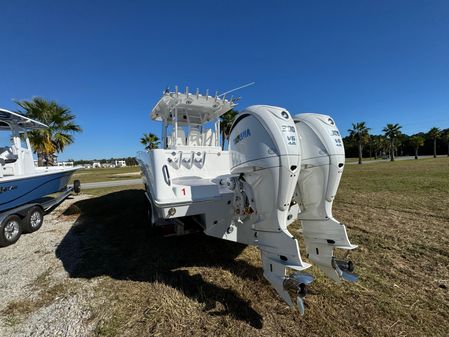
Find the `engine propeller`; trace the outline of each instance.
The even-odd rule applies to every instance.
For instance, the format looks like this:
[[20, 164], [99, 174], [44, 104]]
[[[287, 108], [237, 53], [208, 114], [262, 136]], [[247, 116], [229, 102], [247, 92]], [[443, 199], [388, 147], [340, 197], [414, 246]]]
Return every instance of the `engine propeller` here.
[[284, 288], [289, 294], [291, 298], [292, 302], [296, 302], [297, 307], [301, 315], [304, 315], [305, 307], [304, 300], [307, 294], [307, 286], [313, 282], [314, 277], [308, 274], [304, 273], [293, 273], [285, 278], [283, 284]]

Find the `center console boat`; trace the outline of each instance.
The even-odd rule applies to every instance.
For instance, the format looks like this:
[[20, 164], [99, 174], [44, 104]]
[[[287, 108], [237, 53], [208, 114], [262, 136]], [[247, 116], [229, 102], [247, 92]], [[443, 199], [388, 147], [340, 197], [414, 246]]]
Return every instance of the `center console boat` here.
[[[46, 128], [46, 125], [20, 114], [0, 108], [0, 132], [6, 134], [9, 141], [8, 145], [0, 148], [0, 246], [9, 245], [17, 241], [23, 231], [31, 232], [39, 229], [43, 221], [43, 212], [69, 195], [73, 189], [66, 187], [71, 177], [78, 167], [36, 167], [33, 158], [33, 151], [28, 136], [28, 132]], [[43, 200], [47, 196], [56, 193], [60, 193], [57, 197]], [[74, 188], [79, 190], [79, 181]]]
[[[183, 233], [182, 224], [192, 219], [201, 226], [206, 234], [223, 239], [257, 246], [261, 253], [264, 275], [283, 300], [303, 313], [306, 288], [313, 280], [312, 276], [303, 272], [313, 264], [317, 265], [326, 275], [337, 282], [341, 280], [356, 281], [352, 261], [336, 259], [335, 249], [351, 250], [357, 247], [349, 242], [345, 225], [334, 219], [332, 215], [332, 206], [344, 167], [345, 158], [342, 139], [333, 119], [328, 116], [317, 114], [301, 114], [293, 116], [284, 108], [265, 105], [250, 106], [239, 113], [231, 127], [228, 150], [222, 150], [220, 135], [220, 117], [235, 106], [235, 102], [222, 96], [185, 92], [176, 91], [166, 91], [151, 112], [151, 119], [162, 122], [162, 148], [138, 153], [137, 158], [143, 174], [150, 210], [150, 222], [156, 226], [175, 221], [180, 227], [176, 232]], [[302, 260], [298, 241], [287, 229], [296, 219], [301, 223], [308, 262]]]

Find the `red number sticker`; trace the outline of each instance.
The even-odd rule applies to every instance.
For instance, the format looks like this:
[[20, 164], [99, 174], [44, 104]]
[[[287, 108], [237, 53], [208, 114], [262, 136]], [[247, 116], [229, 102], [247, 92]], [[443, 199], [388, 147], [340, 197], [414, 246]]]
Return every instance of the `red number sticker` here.
[[183, 193], [183, 195], [186, 195], [186, 191], [185, 188], [181, 188], [183, 189], [181, 190]]

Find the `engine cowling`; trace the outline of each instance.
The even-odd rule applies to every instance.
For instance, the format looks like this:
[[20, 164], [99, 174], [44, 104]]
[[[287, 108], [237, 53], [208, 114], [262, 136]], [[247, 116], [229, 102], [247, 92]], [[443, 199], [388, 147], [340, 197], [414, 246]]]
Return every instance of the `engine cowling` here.
[[229, 229], [235, 241], [256, 245], [260, 248], [265, 277], [289, 305], [297, 304], [300, 311], [304, 311], [305, 286], [312, 282], [313, 277], [302, 272], [312, 265], [303, 261], [300, 254], [298, 242], [286, 228], [297, 219], [301, 220], [308, 258], [333, 279], [338, 281], [342, 278], [354, 282], [357, 278], [352, 272], [352, 262], [337, 260], [334, 255], [335, 248], [352, 249], [356, 247], [349, 242], [345, 226], [332, 217], [332, 204], [336, 194], [343, 170], [345, 157], [342, 139], [333, 119], [328, 116], [315, 114], [301, 114], [292, 118], [289, 112], [283, 108], [270, 106], [251, 106], [240, 113], [232, 126], [229, 139], [231, 175], [227, 182], [228, 188], [234, 191], [233, 209], [234, 217]]
[[332, 214], [332, 206], [340, 181], [343, 172], [345, 160], [345, 155], [343, 143], [340, 133], [334, 121], [331, 117], [324, 115], [307, 113], [294, 116], [298, 134], [300, 135], [300, 146], [302, 154], [301, 170], [296, 189], [295, 196], [300, 206], [299, 218], [302, 224], [304, 239], [309, 259], [321, 269], [333, 280], [338, 281], [342, 278], [353, 282], [357, 277], [346, 266], [353, 264], [349, 261], [338, 261], [334, 255], [334, 248], [340, 248], [350, 250], [357, 247], [349, 242], [345, 225], [335, 220]]
[[[302, 261], [297, 240], [288, 232], [287, 227], [297, 217], [298, 205], [292, 205], [292, 199], [297, 183], [301, 161], [301, 149], [298, 143], [298, 136], [295, 124], [289, 112], [282, 108], [270, 106], [252, 106], [241, 112], [231, 128], [229, 148], [231, 161], [231, 174], [237, 179], [234, 206], [236, 214], [235, 224], [237, 228], [251, 226], [253, 241], [261, 250], [264, 274], [281, 296], [288, 304], [293, 305], [291, 298], [284, 284], [287, 268], [302, 271], [311, 265]], [[302, 279], [300, 275], [295, 280]]]

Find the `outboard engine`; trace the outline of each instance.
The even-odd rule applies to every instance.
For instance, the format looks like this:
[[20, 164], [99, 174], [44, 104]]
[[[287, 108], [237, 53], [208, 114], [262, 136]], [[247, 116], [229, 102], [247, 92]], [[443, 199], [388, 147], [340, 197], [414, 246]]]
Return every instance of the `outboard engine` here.
[[299, 218], [301, 220], [308, 258], [336, 282], [343, 278], [354, 282], [358, 277], [352, 273], [353, 266], [351, 261], [337, 260], [334, 255], [334, 248], [352, 249], [357, 247], [349, 242], [345, 226], [334, 219], [332, 215], [332, 205], [342, 174], [345, 160], [343, 143], [339, 131], [330, 117], [316, 114], [301, 114], [292, 118], [288, 111], [278, 107], [258, 105], [249, 107], [240, 113], [232, 126], [229, 139], [229, 147], [231, 166], [231, 175], [225, 183], [230, 190], [234, 191], [233, 206], [233, 219], [227, 231], [228, 239], [257, 246], [261, 251], [264, 275], [284, 300], [291, 306], [297, 305], [303, 315], [306, 286], [313, 281], [313, 277], [302, 272], [312, 265], [303, 261], [300, 254], [298, 242], [289, 232], [287, 228], [291, 223]]
[[234, 192], [234, 216], [233, 225], [236, 229], [238, 241], [256, 245], [260, 248], [265, 277], [273, 286], [281, 297], [292, 307], [296, 301], [300, 311], [304, 311], [303, 299], [306, 285], [312, 282], [312, 276], [301, 273], [287, 274], [288, 270], [302, 271], [311, 265], [302, 261], [297, 240], [287, 231], [287, 226], [297, 218], [299, 210], [299, 204], [292, 202], [300, 173], [301, 157], [301, 149], [295, 124], [289, 112], [282, 108], [258, 105], [250, 107], [241, 112], [235, 121], [231, 129], [229, 141], [232, 180], [227, 183]]
[[353, 266], [351, 261], [337, 260], [334, 255], [334, 249], [339, 248], [350, 250], [358, 247], [349, 242], [345, 226], [332, 217], [332, 206], [343, 171], [345, 160], [345, 155], [343, 143], [340, 133], [331, 117], [324, 115], [307, 113], [294, 116], [297, 130], [300, 137], [300, 145], [302, 156], [301, 169], [295, 194], [295, 199], [300, 205], [299, 218], [302, 224], [304, 239], [309, 259], [321, 269], [327, 276], [336, 281], [343, 279], [350, 281], [357, 281], [357, 276], [352, 274]]

